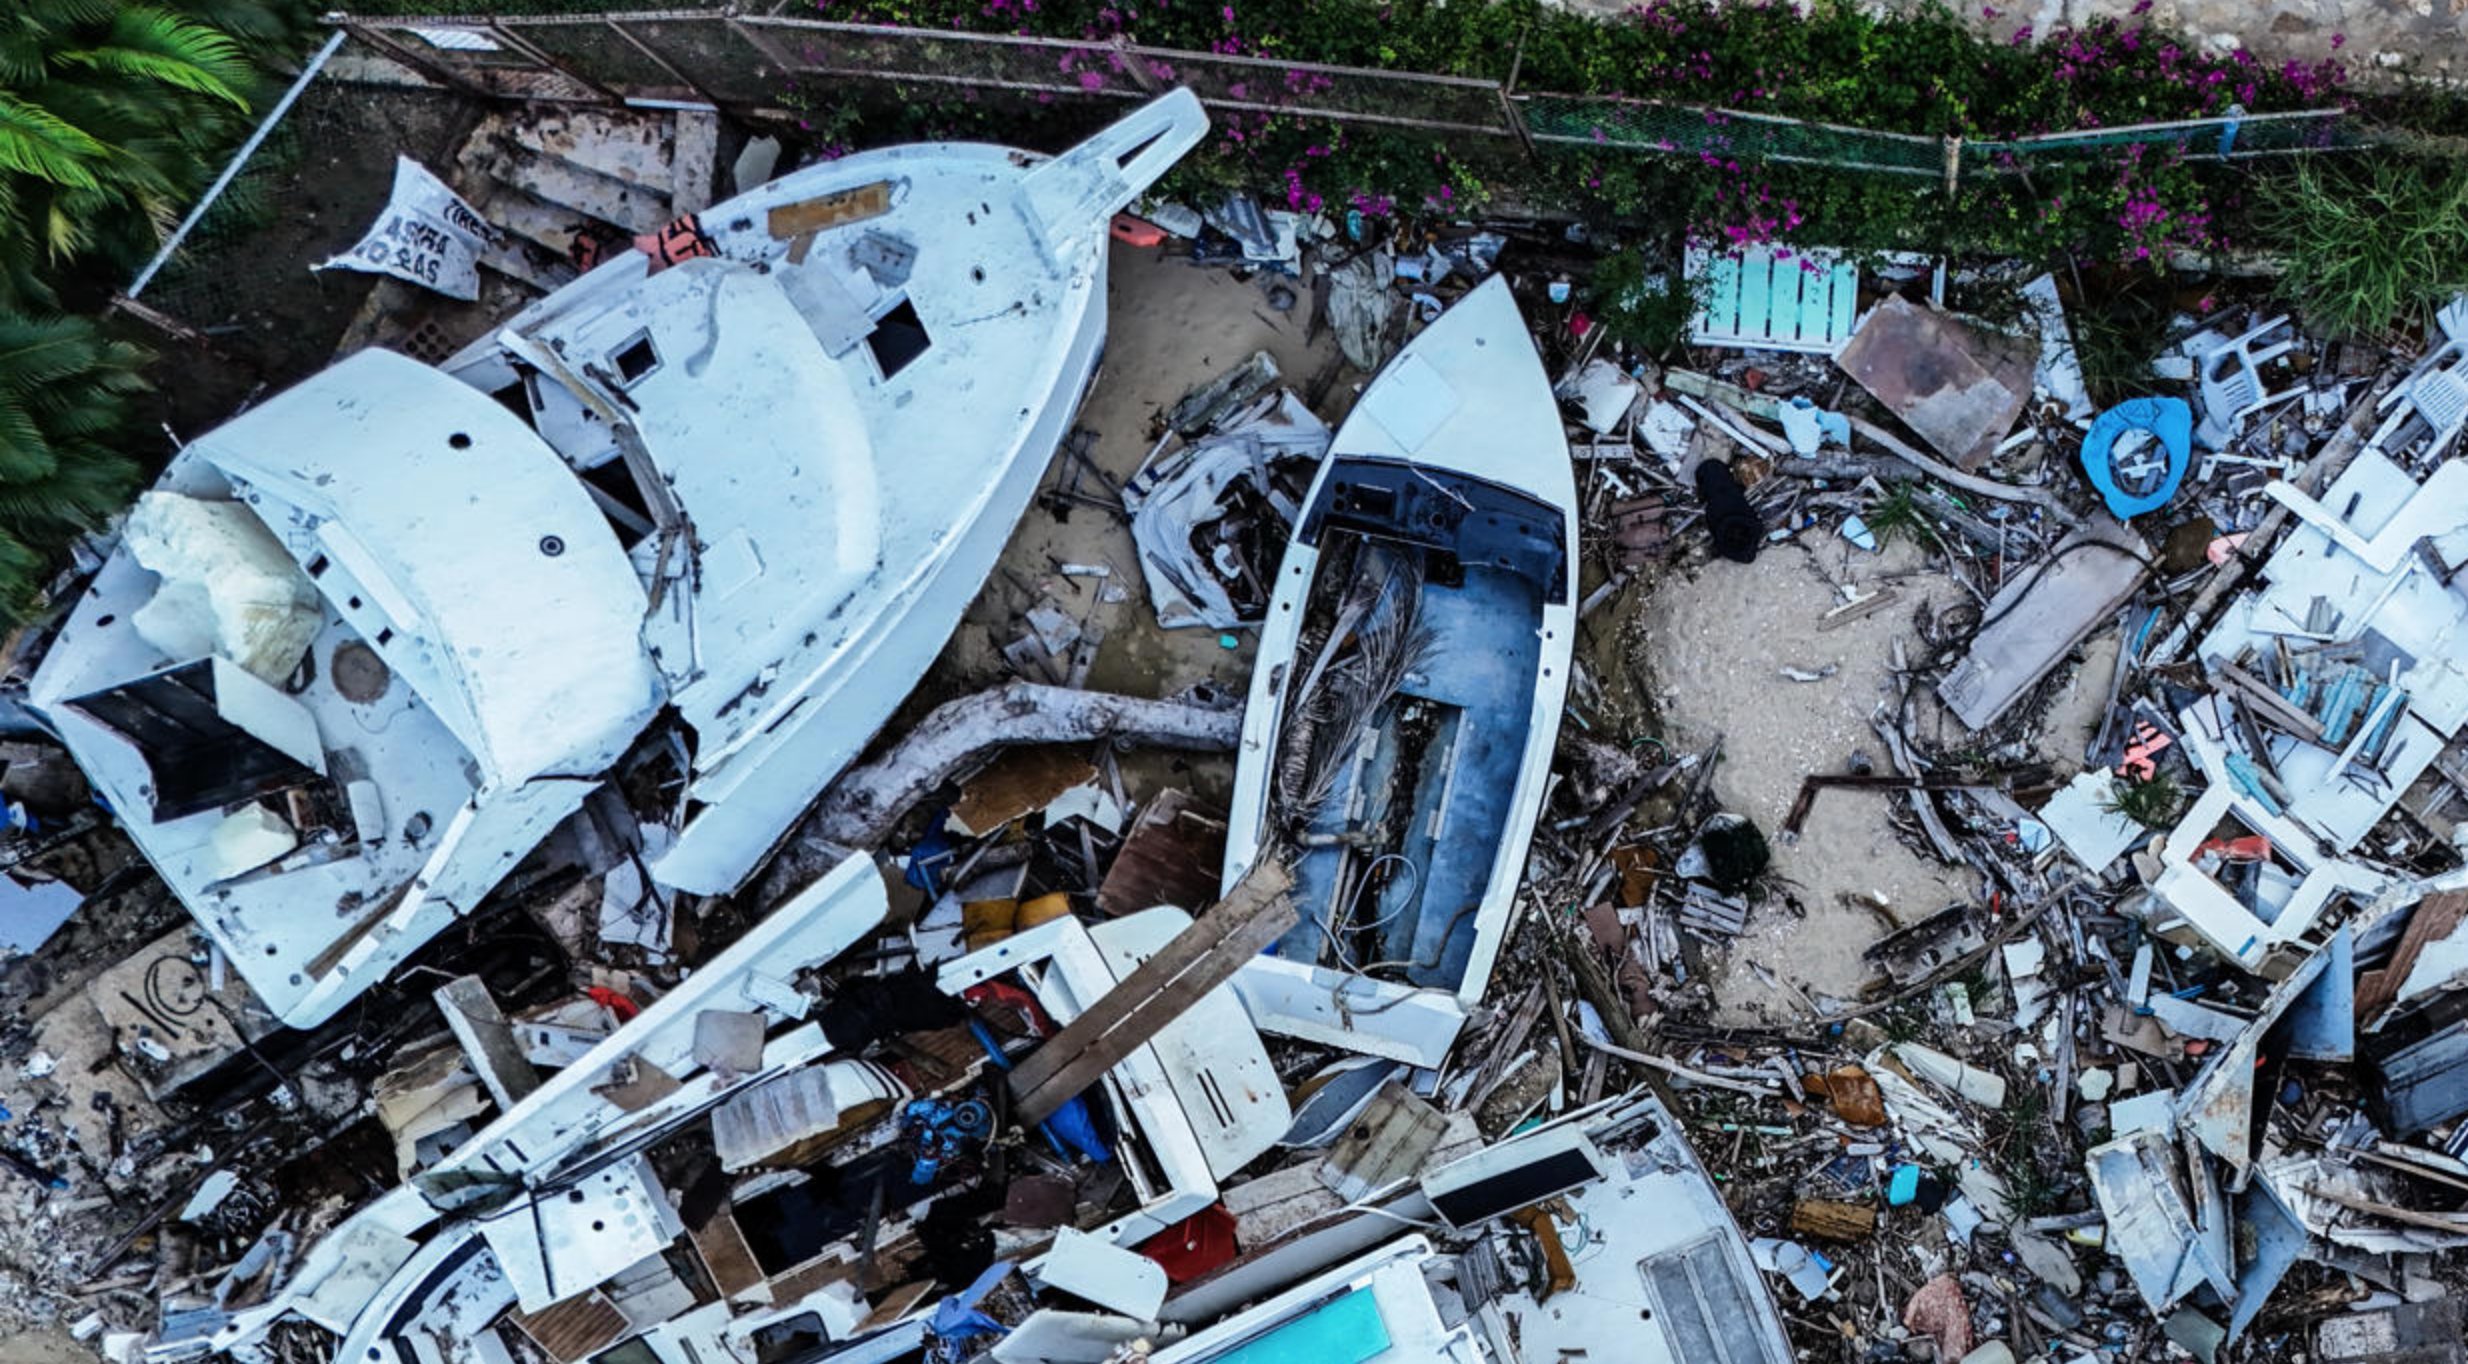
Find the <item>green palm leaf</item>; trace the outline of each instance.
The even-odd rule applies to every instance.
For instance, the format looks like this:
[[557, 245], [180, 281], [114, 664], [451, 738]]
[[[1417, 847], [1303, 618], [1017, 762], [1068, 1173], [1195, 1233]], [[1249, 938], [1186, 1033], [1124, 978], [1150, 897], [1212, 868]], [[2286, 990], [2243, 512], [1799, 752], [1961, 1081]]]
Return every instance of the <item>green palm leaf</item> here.
[[72, 188], [91, 189], [100, 185], [91, 163], [108, 154], [106, 145], [48, 110], [8, 93], [0, 92], [0, 170], [14, 171]]
[[239, 90], [251, 78], [248, 65], [237, 44], [219, 32], [148, 6], [129, 6], [115, 13], [106, 45], [59, 53], [55, 61], [160, 83], [223, 100], [241, 109], [247, 105]]
[[62, 317], [45, 319], [15, 318], [0, 319], [0, 392], [33, 390], [95, 367], [102, 357], [93, 325], [83, 319]]

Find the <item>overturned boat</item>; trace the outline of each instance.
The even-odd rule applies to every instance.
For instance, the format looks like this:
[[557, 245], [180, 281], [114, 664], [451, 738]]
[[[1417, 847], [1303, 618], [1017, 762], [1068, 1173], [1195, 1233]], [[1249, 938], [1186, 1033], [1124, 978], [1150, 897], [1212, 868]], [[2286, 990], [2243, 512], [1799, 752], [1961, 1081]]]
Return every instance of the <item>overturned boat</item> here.
[[1335, 436], [1278, 571], [1246, 710], [1225, 862], [1228, 887], [1266, 850], [1292, 869], [1301, 922], [1236, 981], [1261, 1028], [1429, 1067], [1438, 1065], [1486, 984], [1504, 937], [1556, 740], [1575, 628], [1576, 493], [1559, 414], [1538, 356], [1504, 278], [1492, 277], [1454, 305], [1380, 371]]
[[827, 782], [863, 748], [943, 645], [1005, 544], [1095, 371], [1103, 339], [1108, 219], [1198, 141], [1207, 123], [1195, 97], [1176, 90], [1055, 159], [980, 144], [895, 147], [805, 169], [676, 223], [515, 316], [439, 369], [376, 350], [355, 355], [188, 445], [149, 494], [40, 667], [30, 695], [148, 858], [274, 1013], [295, 1027], [319, 1023], [480, 901], [629, 754], [652, 756], [634, 791], [652, 881], [671, 890], [723, 894], [743, 883]]

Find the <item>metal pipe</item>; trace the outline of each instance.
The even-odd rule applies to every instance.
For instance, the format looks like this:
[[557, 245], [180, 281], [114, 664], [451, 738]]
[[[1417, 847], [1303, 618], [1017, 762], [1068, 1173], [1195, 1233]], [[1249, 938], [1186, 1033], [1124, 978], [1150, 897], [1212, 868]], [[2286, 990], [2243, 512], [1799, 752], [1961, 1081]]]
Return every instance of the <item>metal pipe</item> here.
[[125, 297], [136, 300], [279, 123], [333, 55], [349, 37], [347, 30], [337, 29], [317, 52], [158, 252], [126, 290]]

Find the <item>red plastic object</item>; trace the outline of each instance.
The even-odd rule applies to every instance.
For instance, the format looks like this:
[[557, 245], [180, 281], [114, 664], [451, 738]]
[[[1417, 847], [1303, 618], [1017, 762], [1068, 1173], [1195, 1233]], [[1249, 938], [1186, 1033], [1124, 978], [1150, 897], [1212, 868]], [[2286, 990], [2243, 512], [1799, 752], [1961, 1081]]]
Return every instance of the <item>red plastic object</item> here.
[[1161, 245], [1168, 235], [1162, 228], [1128, 213], [1117, 213], [1111, 221], [1110, 232], [1113, 239], [1134, 247], [1148, 248]]
[[990, 980], [961, 991], [962, 1000], [979, 1006], [1008, 1008], [1016, 1013], [1024, 1030], [1032, 1037], [1041, 1038], [1053, 1035], [1059, 1029], [1034, 996], [1024, 989], [1003, 980]]
[[631, 999], [615, 990], [604, 987], [592, 987], [585, 991], [587, 997], [610, 1010], [621, 1024], [633, 1020], [641, 1010]]
[[2210, 839], [2198, 846], [2195, 855], [2196, 860], [2215, 853], [2232, 862], [2262, 862], [2270, 857], [2272, 844], [2267, 836], [2258, 834], [2232, 839]]
[[1236, 1220], [1221, 1204], [1213, 1204], [1138, 1246], [1139, 1253], [1163, 1266], [1170, 1283], [1179, 1284], [1198, 1279], [1231, 1261], [1240, 1252], [1235, 1238]]

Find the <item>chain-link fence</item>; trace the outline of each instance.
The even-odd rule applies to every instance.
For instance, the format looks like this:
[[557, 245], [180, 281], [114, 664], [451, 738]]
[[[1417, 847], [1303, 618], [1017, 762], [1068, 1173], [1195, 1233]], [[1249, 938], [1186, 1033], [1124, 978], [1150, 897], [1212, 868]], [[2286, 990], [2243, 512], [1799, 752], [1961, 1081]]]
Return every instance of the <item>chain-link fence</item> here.
[[697, 99], [744, 112], [775, 106], [801, 82], [863, 81], [1022, 92], [1043, 97], [1136, 98], [1177, 83], [1192, 87], [1211, 108], [1230, 113], [1274, 113], [1512, 139], [1525, 146], [1597, 146], [1627, 151], [1805, 163], [1953, 181], [1963, 174], [1998, 174], [2133, 146], [2230, 160], [2352, 145], [2342, 110], [2242, 115], [1985, 142], [1816, 123], [1766, 114], [1665, 102], [1512, 90], [1494, 81], [1143, 47], [1136, 44], [847, 24], [778, 15], [701, 10], [619, 11], [600, 0], [531, 0], [558, 13], [522, 16], [341, 19], [351, 31], [431, 75], [475, 95], [612, 100]]
[[1921, 176], [1943, 175], [1947, 150], [1942, 139], [1822, 124], [1758, 114], [1656, 102], [1545, 94], [1518, 95], [1513, 104], [1534, 142], [1661, 152], [1735, 160], [1782, 161]]
[[[367, 296], [366, 276], [332, 274], [303, 285], [303, 267], [346, 247], [386, 202], [396, 153], [431, 162], [447, 157], [484, 111], [508, 100], [716, 108], [747, 120], [789, 119], [865, 92], [892, 99], [937, 86], [1054, 105], [1058, 113], [1096, 114], [1176, 85], [1190, 86], [1220, 118], [1274, 114], [1417, 131], [1445, 141], [1475, 138], [1534, 156], [1565, 148], [1810, 164], [1953, 183], [2136, 146], [2230, 160], [2357, 145], [2364, 137], [2339, 110], [2218, 118], [1976, 143], [1673, 103], [1520, 91], [1494, 81], [1144, 47], [1135, 44], [853, 25], [758, 12], [795, 1], [650, 10], [616, 8], [620, 0], [510, 0], [543, 13], [478, 16], [339, 15], [333, 21], [350, 40], [322, 77], [312, 67], [287, 102], [128, 293], [155, 321], [213, 335], [247, 335], [270, 373], [295, 372], [291, 354], [321, 359]], [[407, 69], [426, 85], [362, 81], [372, 60], [399, 76]]]
[[298, 376], [325, 363], [367, 295], [372, 276], [348, 271], [312, 273], [312, 266], [348, 249], [388, 203], [397, 154], [432, 163], [450, 157], [477, 113], [472, 101], [450, 90], [341, 80], [329, 74], [303, 82], [295, 98], [258, 140], [127, 291], [151, 319], [229, 345], [238, 340], [269, 375]]

